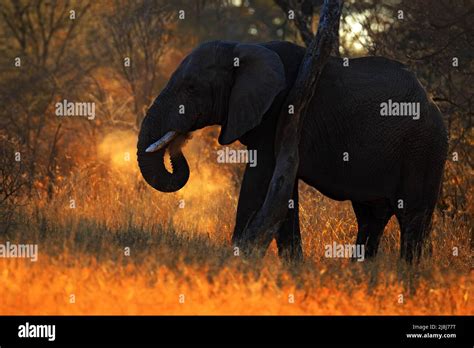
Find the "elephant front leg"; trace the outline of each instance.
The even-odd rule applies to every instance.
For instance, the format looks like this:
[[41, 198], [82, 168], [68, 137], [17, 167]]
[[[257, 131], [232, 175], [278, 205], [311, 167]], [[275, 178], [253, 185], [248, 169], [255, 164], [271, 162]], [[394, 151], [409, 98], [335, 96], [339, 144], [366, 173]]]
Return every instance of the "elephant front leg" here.
[[303, 255], [299, 221], [299, 208], [298, 185], [298, 178], [295, 183], [292, 198], [288, 203], [288, 211], [286, 220], [283, 223], [278, 231], [276, 238], [279, 256], [283, 261], [291, 263], [300, 263], [303, 259]]
[[[248, 164], [244, 174], [237, 209], [236, 221], [232, 241], [233, 245], [239, 248], [239, 253], [241, 252], [245, 255], [249, 255], [257, 245], [257, 241], [248, 239], [245, 234], [246, 228], [251, 220], [261, 207], [263, 205], [271, 178], [273, 173], [273, 162], [269, 163], [270, 156], [266, 157], [261, 156], [262, 159], [267, 158], [266, 162], [259, 162], [258, 167], [251, 168]], [[296, 182], [293, 193], [292, 201], [288, 202], [288, 210], [286, 218], [283, 222], [276, 234], [276, 239], [279, 256], [286, 262], [298, 262], [302, 260], [302, 254], [301, 238], [299, 226], [299, 216], [298, 187]], [[265, 250], [257, 250], [262, 256]]]
[[248, 240], [245, 235], [245, 231], [248, 224], [255, 214], [261, 207], [265, 199], [269, 181], [270, 183], [273, 168], [268, 158], [261, 156], [259, 151], [259, 162], [257, 167], [251, 167], [248, 163], [244, 174], [238, 202], [235, 226], [232, 238], [232, 244], [245, 254], [251, 253], [250, 252], [252, 241]]

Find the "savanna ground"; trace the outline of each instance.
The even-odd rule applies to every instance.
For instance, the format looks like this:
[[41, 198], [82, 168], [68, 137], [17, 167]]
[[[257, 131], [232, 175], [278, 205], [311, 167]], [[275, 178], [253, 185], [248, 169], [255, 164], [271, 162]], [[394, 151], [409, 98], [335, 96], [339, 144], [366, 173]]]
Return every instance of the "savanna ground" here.
[[[474, 308], [470, 291], [472, 279], [470, 272], [469, 227], [467, 222], [435, 216], [432, 238], [434, 249], [432, 257], [423, 259], [418, 271], [414, 273], [398, 261], [399, 245], [398, 222], [391, 220], [382, 238], [380, 254], [375, 261], [353, 262], [343, 259], [324, 258], [324, 245], [333, 243], [353, 243], [356, 233], [355, 219], [349, 203], [332, 201], [306, 185], [300, 183], [301, 199], [301, 220], [305, 257], [304, 265], [291, 269], [280, 262], [274, 244], [263, 262], [246, 261], [234, 255], [229, 243], [238, 195], [230, 177], [214, 175], [232, 164], [201, 165], [198, 155], [206, 144], [198, 133], [185, 148], [192, 172], [190, 181], [184, 189], [174, 194], [157, 193], [143, 183], [133, 157], [128, 161], [120, 156], [134, 149], [132, 134], [122, 133], [105, 139], [98, 149], [104, 162], [87, 166], [63, 183], [61, 190], [53, 201], [38, 200], [21, 208], [21, 218], [8, 232], [9, 242], [39, 243], [39, 257], [37, 263], [22, 259], [0, 260], [0, 314], [340, 314], [354, 315], [363, 314], [472, 314]], [[107, 152], [113, 143], [118, 155]], [[101, 171], [107, 172], [106, 179], [101, 179]], [[458, 256], [453, 255], [453, 248], [458, 248]], [[130, 248], [130, 256], [125, 255], [126, 247]], [[76, 208], [71, 208], [71, 198]]]
[[[173, 194], [158, 193], [146, 185], [138, 171], [135, 155], [138, 126], [147, 108], [163, 87], [184, 56], [201, 42], [218, 39], [251, 42], [286, 40], [303, 44], [296, 27], [277, 4], [283, 1], [261, 0], [155, 0], [59, 1], [37, 0], [0, 0], [0, 151], [0, 243], [38, 243], [38, 261], [0, 258], [0, 314], [329, 314], [334, 315], [403, 314], [473, 314], [472, 285], [472, 121], [474, 98], [472, 39], [474, 32], [474, 1], [438, 0], [427, 5], [425, 0], [346, 0], [341, 21], [339, 53], [344, 57], [375, 55], [399, 60], [413, 70], [442, 111], [450, 139], [442, 192], [434, 218], [431, 238], [434, 253], [414, 271], [399, 262], [399, 225], [394, 218], [386, 228], [376, 260], [356, 262], [323, 257], [326, 244], [355, 242], [356, 222], [349, 202], [334, 202], [300, 182], [300, 216], [306, 262], [292, 269], [279, 261], [273, 244], [263, 262], [246, 261], [234, 255], [230, 244], [243, 166], [216, 162], [218, 128], [208, 128], [196, 133], [183, 150], [191, 166], [191, 178], [185, 188]], [[64, 101], [95, 103], [95, 119], [55, 116], [55, 103]], [[321, 1], [304, 1], [316, 5], [305, 9], [315, 29]], [[178, 10], [185, 10], [185, 20], [178, 19]], [[131, 66], [125, 66], [124, 59], [130, 58]]]

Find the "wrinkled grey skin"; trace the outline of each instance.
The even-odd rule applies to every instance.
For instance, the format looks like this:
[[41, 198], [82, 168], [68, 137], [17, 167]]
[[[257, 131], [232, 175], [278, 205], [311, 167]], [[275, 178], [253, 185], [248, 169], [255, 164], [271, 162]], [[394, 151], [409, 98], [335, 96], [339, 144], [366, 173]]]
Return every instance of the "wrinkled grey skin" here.
[[[414, 75], [400, 63], [379, 57], [351, 59], [349, 67], [344, 67], [341, 59], [331, 58], [324, 69], [315, 96], [311, 102], [304, 123], [299, 149], [300, 163], [297, 177], [334, 200], [351, 200], [358, 223], [357, 243], [365, 245], [366, 257], [375, 256], [385, 226], [391, 216], [396, 215], [401, 229], [401, 257], [409, 262], [420, 257], [423, 243], [429, 231], [431, 218], [438, 196], [447, 149], [447, 133], [440, 113]], [[182, 139], [176, 139], [171, 144], [173, 175], [165, 169], [163, 161], [164, 149], [154, 153], [146, 153], [145, 149], [171, 130], [183, 135], [206, 126], [221, 125], [220, 144], [225, 145], [238, 140], [249, 148], [258, 150], [258, 165], [253, 168], [247, 165], [240, 192], [233, 241], [237, 245], [242, 245], [242, 232], [249, 218], [263, 203], [275, 164], [274, 155], [275, 132], [278, 115], [287, 94], [295, 80], [305, 49], [287, 42], [273, 42], [255, 45], [215, 41], [200, 45], [183, 61], [148, 111], [141, 128], [138, 143], [138, 162], [144, 178], [155, 189], [165, 192], [177, 191], [185, 185], [189, 176], [189, 168], [178, 144]], [[287, 217], [276, 237], [279, 253], [284, 259], [299, 260], [302, 256], [298, 211], [298, 186], [296, 181], [293, 196], [295, 208], [288, 211]], [[421, 117], [417, 121], [410, 117], [381, 117], [380, 104], [389, 100], [403, 102], [420, 102]], [[233, 67], [234, 57], [240, 57], [240, 67]], [[178, 113], [180, 104], [185, 105], [185, 116]], [[342, 160], [345, 152], [349, 154], [349, 161]]]

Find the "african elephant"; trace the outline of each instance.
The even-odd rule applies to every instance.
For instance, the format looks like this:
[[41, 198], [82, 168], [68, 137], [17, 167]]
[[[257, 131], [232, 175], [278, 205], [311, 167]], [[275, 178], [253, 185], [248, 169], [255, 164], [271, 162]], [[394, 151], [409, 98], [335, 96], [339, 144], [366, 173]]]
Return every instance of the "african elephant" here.
[[[438, 196], [447, 150], [447, 133], [439, 109], [428, 96], [415, 75], [399, 62], [380, 57], [368, 57], [346, 60], [331, 57], [321, 75], [316, 92], [307, 109], [298, 150], [300, 159], [297, 177], [334, 200], [350, 200], [357, 218], [358, 232], [356, 243], [364, 245], [367, 258], [375, 255], [385, 226], [392, 215], [396, 215], [401, 229], [401, 257], [409, 262], [419, 259], [424, 241], [430, 229], [431, 218]], [[171, 77], [167, 85], [149, 108], [142, 124], [138, 139], [138, 164], [144, 179], [154, 188], [163, 192], [175, 192], [185, 185], [189, 176], [189, 167], [179, 145], [183, 137], [190, 132], [211, 125], [221, 125], [218, 142], [223, 146], [238, 141], [258, 153], [258, 166], [247, 165], [243, 178], [232, 240], [235, 245], [241, 245], [243, 232], [249, 218], [262, 206], [275, 164], [274, 150], [277, 121], [286, 97], [296, 78], [305, 49], [292, 43], [280, 41], [258, 44], [245, 44], [223, 41], [212, 41], [200, 45], [185, 58]], [[280, 257], [296, 261], [302, 257], [298, 210], [298, 178], [293, 189], [294, 209], [289, 209], [285, 220], [275, 237]], [[173, 173], [166, 171], [163, 161], [166, 148], [170, 151]]]

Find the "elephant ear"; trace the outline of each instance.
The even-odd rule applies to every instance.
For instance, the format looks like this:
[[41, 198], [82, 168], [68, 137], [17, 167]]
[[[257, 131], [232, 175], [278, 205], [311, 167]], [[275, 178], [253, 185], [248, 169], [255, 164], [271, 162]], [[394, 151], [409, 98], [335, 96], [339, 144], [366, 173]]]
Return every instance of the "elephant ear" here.
[[238, 44], [234, 49], [234, 63], [238, 57], [239, 66], [234, 67], [234, 81], [229, 100], [229, 106], [227, 119], [222, 128], [219, 138], [219, 144], [226, 145], [232, 143], [247, 132], [259, 125], [265, 113], [271, 106], [275, 97], [285, 88], [285, 73], [283, 64], [279, 56], [274, 52], [262, 46], [253, 44]]

